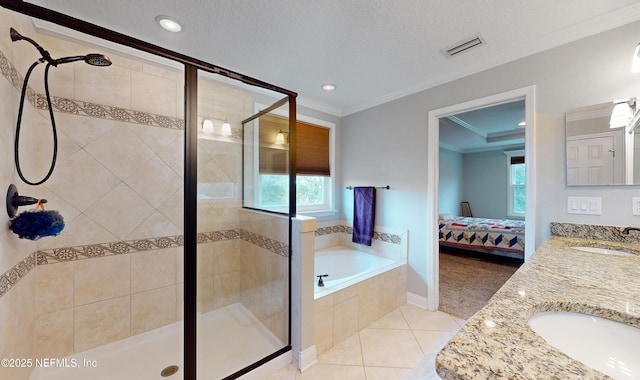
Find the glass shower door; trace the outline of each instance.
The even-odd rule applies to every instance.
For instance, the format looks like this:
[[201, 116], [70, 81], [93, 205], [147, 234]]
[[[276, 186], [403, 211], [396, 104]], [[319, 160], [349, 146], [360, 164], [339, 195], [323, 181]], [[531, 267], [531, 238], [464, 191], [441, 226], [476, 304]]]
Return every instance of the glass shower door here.
[[[263, 108], [286, 115], [286, 98], [275, 107], [269, 107], [283, 98], [282, 94], [251, 86], [216, 75], [200, 71], [198, 76], [197, 215], [197, 373], [199, 379], [235, 378], [273, 357], [289, 350], [289, 251], [288, 158], [288, 145], [275, 143], [281, 124], [266, 129]], [[271, 162], [284, 162], [279, 175], [285, 179], [286, 201], [276, 210], [261, 211], [260, 206], [260, 172], [253, 172], [254, 165], [260, 166], [263, 155], [261, 139], [274, 138], [267, 145], [278, 152], [270, 154]], [[284, 123], [282, 132], [288, 132], [287, 116], [279, 116], [278, 123]], [[252, 200], [249, 209], [243, 202], [243, 194], [247, 195], [249, 190]], [[256, 127], [248, 131], [242, 127], [248, 123]]]

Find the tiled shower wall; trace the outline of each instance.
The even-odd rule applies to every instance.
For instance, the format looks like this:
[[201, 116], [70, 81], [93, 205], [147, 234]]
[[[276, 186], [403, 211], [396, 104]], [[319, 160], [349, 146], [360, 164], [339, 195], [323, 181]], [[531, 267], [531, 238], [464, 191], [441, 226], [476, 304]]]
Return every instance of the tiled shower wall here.
[[112, 255], [102, 257], [70, 261], [38, 266], [35, 272], [37, 318], [34, 333], [35, 348], [32, 354], [36, 357], [50, 357], [59, 358], [175, 322], [181, 312], [179, 305], [181, 301], [182, 278], [178, 269], [182, 261], [182, 246], [164, 249]]
[[240, 302], [282, 342], [288, 342], [289, 260], [288, 233], [289, 229], [288, 218], [279, 216], [248, 211], [243, 211], [241, 215], [241, 228], [247, 234], [241, 243], [240, 298]]
[[[34, 280], [36, 289], [35, 304], [39, 314], [35, 326], [35, 357], [63, 357], [173, 323], [183, 318], [183, 269], [184, 259], [181, 236], [165, 238], [118, 242], [118, 246], [124, 249], [124, 253], [113, 252], [113, 244], [65, 248], [38, 252], [38, 262], [49, 262], [36, 267]], [[286, 342], [287, 334], [286, 306], [288, 291], [288, 247], [286, 243], [243, 229], [232, 229], [198, 234], [198, 278], [197, 309], [202, 313], [240, 302], [280, 339]], [[86, 252], [89, 247], [94, 250], [104, 248], [104, 256], [91, 258], [78, 254], [75, 260], [56, 262], [56, 257], [63, 252]], [[255, 213], [248, 218], [269, 218], [271, 226], [275, 221], [287, 229], [286, 218], [282, 224], [275, 216]], [[146, 249], [161, 239], [168, 247], [163, 249]], [[263, 230], [277, 239], [281, 234]], [[246, 224], [250, 229], [256, 225]]]
[[[23, 358], [40, 356], [60, 357], [171, 323], [182, 318], [183, 268], [182, 228], [183, 134], [182, 128], [183, 76], [180, 71], [108, 53], [114, 64], [106, 68], [77, 63], [51, 68], [50, 83], [60, 142], [56, 169], [49, 182], [33, 188], [19, 181], [13, 167], [13, 133], [22, 76], [28, 66], [39, 57], [36, 50], [27, 43], [9, 42], [8, 25], [45, 46], [56, 57], [102, 51], [36, 33], [30, 19], [0, 8], [0, 24], [7, 26], [6, 38], [0, 36], [0, 114], [4, 127], [0, 131], [0, 185], [17, 184], [20, 194], [49, 199], [46, 208], [60, 211], [67, 225], [61, 236], [25, 242], [6, 229], [0, 229], [0, 357]], [[281, 274], [274, 268], [283, 261], [283, 239], [240, 229], [241, 148], [238, 126], [252, 106], [251, 94], [202, 81], [201, 117], [226, 117], [234, 129], [233, 137], [218, 139], [199, 139], [199, 246], [199, 311], [204, 312], [239, 301], [255, 301], [259, 284], [268, 284], [274, 291], [282, 285]], [[46, 173], [51, 155], [49, 120], [42, 97], [42, 69], [37, 69], [32, 76], [21, 136], [22, 169], [30, 180], [39, 179]], [[278, 336], [285, 318], [268, 308], [256, 311]], [[0, 369], [0, 378], [27, 379], [30, 369]], [[275, 270], [275, 274], [257, 275], [253, 267], [256, 251], [261, 262]], [[251, 261], [238, 253], [253, 255]]]
[[[31, 270], [35, 265], [35, 260], [29, 260], [30, 255], [34, 250], [33, 243], [19, 240], [6, 228], [0, 228], [0, 273], [5, 273], [19, 263], [24, 262], [22, 272], [28, 272], [9, 292], [0, 298], [0, 342], [0, 358], [18, 358], [29, 357], [32, 350], [32, 332], [35, 321], [34, 292], [33, 282], [34, 274]], [[13, 150], [14, 130], [18, 104], [18, 93], [10, 81], [0, 76], [0, 176], [2, 188], [6, 189], [10, 183], [14, 182]], [[10, 41], [8, 29], [9, 25], [26, 34], [33, 33], [33, 27], [26, 17], [16, 16], [0, 7], [0, 25], [4, 26], [0, 35], [0, 51], [15, 64], [28, 67], [36, 58], [32, 53], [28, 55], [18, 48]], [[20, 380], [28, 378], [31, 368], [16, 369], [0, 368], [0, 378], [15, 379]], [[6, 227], [9, 218], [3, 211], [0, 215], [0, 223]], [[0, 60], [0, 68], [4, 76], [6, 63]], [[35, 112], [30, 106], [24, 110], [30, 116]], [[22, 189], [23, 194], [28, 194], [28, 190]]]
[[[5, 276], [10, 286], [31, 288], [32, 297], [19, 302], [33, 305], [25, 320], [30, 321], [29, 331], [17, 345], [29, 342], [32, 346], [16, 357], [61, 357], [149, 330], [176, 321], [180, 314], [181, 288], [178, 268], [182, 258], [182, 207], [183, 135], [182, 108], [183, 74], [179, 71], [108, 53], [113, 62], [112, 66], [104, 68], [74, 63], [50, 69], [50, 82], [59, 140], [58, 157], [54, 173], [44, 185], [32, 187], [13, 177], [20, 193], [48, 199], [47, 208], [59, 211], [65, 218], [65, 229], [60, 236], [25, 242], [10, 234], [3, 249], [15, 244], [28, 245], [37, 265], [27, 276], [31, 282]], [[21, 137], [21, 162], [23, 171], [31, 180], [41, 178], [47, 171], [51, 155], [51, 143], [49, 121], [42, 95], [42, 73], [36, 70], [30, 82]], [[14, 43], [12, 47], [14, 61], [5, 54], [2, 65], [4, 78], [13, 85], [12, 99], [17, 98], [22, 80], [20, 74], [38, 55], [30, 45]], [[40, 34], [23, 26], [19, 31], [36, 39], [49, 50], [54, 57], [85, 54], [95, 49]], [[8, 297], [17, 289], [1, 286]], [[11, 346], [16, 340], [2, 336], [3, 342]], [[16, 51], [32, 57], [17, 58]], [[11, 377], [17, 376], [12, 368]]]

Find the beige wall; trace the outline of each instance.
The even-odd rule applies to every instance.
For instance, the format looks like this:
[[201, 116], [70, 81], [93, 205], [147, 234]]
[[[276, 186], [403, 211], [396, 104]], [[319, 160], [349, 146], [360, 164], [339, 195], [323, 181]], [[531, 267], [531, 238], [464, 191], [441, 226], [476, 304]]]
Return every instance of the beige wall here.
[[[0, 343], [0, 358], [21, 358], [30, 357], [33, 345], [33, 328], [35, 324], [34, 289], [33, 285], [34, 273], [30, 271], [36, 263], [31, 255], [31, 262], [18, 272], [22, 274], [27, 273], [18, 283], [10, 283], [6, 277], [0, 280], [0, 292], [6, 293], [0, 298]], [[6, 78], [7, 73], [5, 62], [22, 62], [36, 58], [32, 56], [24, 59], [22, 50], [14, 47], [6, 34], [4, 38], [0, 38], [0, 50], [6, 58], [2, 64], [2, 72], [3, 76], [0, 80], [0, 119], [3, 126], [0, 130], [0, 175], [2, 189], [6, 189], [14, 180], [15, 171], [13, 163], [13, 146], [15, 122], [18, 103], [18, 92]], [[24, 260], [28, 260], [34, 249], [34, 243], [19, 240], [6, 228], [0, 228], [0, 273], [6, 273]], [[11, 25], [25, 33], [33, 33], [33, 29], [29, 21], [23, 17], [17, 17], [0, 7], [0, 24], [7, 26]], [[2, 367], [0, 371], [0, 378], [27, 379], [31, 368], [13, 369]], [[9, 217], [3, 211], [0, 215], [0, 225], [7, 226]], [[24, 111], [32, 114], [31, 109]], [[23, 193], [27, 194], [23, 188]]]

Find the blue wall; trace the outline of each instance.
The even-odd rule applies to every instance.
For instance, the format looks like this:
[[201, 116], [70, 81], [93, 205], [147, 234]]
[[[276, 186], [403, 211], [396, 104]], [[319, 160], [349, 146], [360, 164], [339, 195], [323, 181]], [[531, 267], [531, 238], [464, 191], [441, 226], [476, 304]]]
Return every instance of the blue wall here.
[[468, 153], [463, 155], [463, 173], [464, 177], [463, 188], [463, 194], [464, 200], [469, 201], [474, 217], [479, 217], [505, 219], [507, 218], [507, 156], [501, 151], [489, 151], [491, 152], [473, 153]]
[[438, 213], [443, 214], [460, 215], [460, 203], [463, 199], [463, 181], [464, 177], [463, 168], [463, 155], [460, 153], [441, 148], [439, 149], [439, 184]]

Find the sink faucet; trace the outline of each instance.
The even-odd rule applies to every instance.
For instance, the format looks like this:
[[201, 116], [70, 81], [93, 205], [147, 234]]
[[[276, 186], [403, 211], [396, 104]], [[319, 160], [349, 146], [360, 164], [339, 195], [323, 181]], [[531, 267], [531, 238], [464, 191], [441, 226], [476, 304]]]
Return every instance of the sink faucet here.
[[324, 287], [323, 277], [327, 277], [330, 275], [326, 274], [323, 274], [315, 276], [318, 277], [318, 281], [317, 286], [320, 287]]
[[640, 231], [640, 228], [634, 227], [626, 227], [621, 233], [625, 235], [628, 235], [630, 231]]

